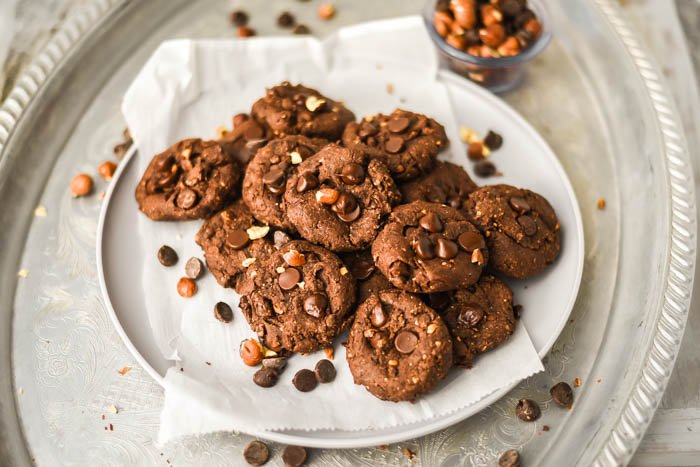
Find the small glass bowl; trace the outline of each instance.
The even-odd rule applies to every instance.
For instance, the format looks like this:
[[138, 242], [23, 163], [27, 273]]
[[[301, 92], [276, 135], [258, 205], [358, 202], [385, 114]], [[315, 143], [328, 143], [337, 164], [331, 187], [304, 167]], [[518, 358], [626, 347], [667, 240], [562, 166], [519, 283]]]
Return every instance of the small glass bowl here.
[[551, 33], [549, 19], [546, 9], [540, 0], [528, 0], [528, 6], [536, 15], [542, 26], [542, 31], [537, 40], [520, 53], [514, 56], [491, 58], [478, 57], [448, 45], [442, 37], [438, 34], [433, 25], [434, 14], [437, 0], [428, 0], [423, 13], [423, 17], [429, 34], [437, 48], [442, 59], [454, 72], [471, 80], [495, 93], [501, 93], [511, 90], [521, 82], [524, 76], [526, 65], [544, 50], [551, 40]]

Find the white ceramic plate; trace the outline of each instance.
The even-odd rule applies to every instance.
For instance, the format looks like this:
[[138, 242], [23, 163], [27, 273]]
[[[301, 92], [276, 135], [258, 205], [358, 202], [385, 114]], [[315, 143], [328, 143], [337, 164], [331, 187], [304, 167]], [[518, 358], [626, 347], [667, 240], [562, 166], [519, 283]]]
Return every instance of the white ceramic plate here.
[[[524, 119], [497, 97], [449, 72], [440, 71], [438, 79], [447, 86], [457, 121], [484, 135], [488, 129], [495, 129], [504, 136], [505, 144], [492, 158], [504, 176], [485, 180], [476, 178], [477, 184], [506, 183], [529, 188], [544, 195], [554, 207], [562, 225], [562, 252], [555, 264], [539, 277], [524, 281], [510, 281], [516, 301], [524, 307], [522, 320], [541, 358], [548, 352], [564, 326], [575, 302], [582, 274], [584, 256], [583, 231], [580, 211], [570, 183], [556, 157], [544, 140]], [[131, 150], [121, 164], [107, 193], [98, 224], [97, 255], [99, 280], [106, 304], [117, 331], [135, 358], [156, 381], [160, 382], [171, 362], [163, 358], [153, 340], [141, 290], [142, 261], [146, 260], [138, 254], [135, 225], [140, 215], [133, 194], [140, 175], [131, 161], [135, 152]], [[506, 387], [473, 405], [446, 416], [390, 429], [359, 431], [325, 430], [309, 432], [297, 430], [256, 432], [251, 430], [250, 434], [282, 443], [327, 448], [347, 448], [391, 443], [424, 435], [439, 430], [475, 414], [507, 393], [514, 386]], [[465, 157], [460, 163], [472, 174], [471, 165]]]

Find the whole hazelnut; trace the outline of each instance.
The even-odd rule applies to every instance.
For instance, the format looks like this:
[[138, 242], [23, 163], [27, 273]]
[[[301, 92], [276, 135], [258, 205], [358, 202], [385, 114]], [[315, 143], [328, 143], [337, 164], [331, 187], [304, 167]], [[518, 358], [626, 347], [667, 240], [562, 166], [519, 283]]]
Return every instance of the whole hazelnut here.
[[436, 31], [440, 36], [444, 38], [449, 34], [452, 29], [453, 21], [452, 17], [447, 12], [443, 11], [436, 11], [434, 17], [433, 23]]
[[505, 30], [503, 26], [499, 23], [495, 23], [479, 30], [479, 36], [484, 44], [491, 47], [498, 47], [504, 40], [506, 36]]
[[248, 366], [257, 366], [262, 362], [263, 358], [263, 352], [262, 345], [257, 341], [253, 339], [248, 339], [243, 341], [240, 347], [239, 352], [242, 359], [244, 363]]
[[503, 20], [503, 15], [501, 11], [492, 5], [486, 4], [481, 7], [481, 13], [482, 21], [485, 26], [489, 26], [496, 23], [501, 23]]
[[111, 180], [115, 172], [117, 167], [116, 163], [109, 161], [105, 161], [98, 166], [98, 173], [102, 176], [104, 180], [109, 181]]
[[451, 0], [450, 7], [454, 15], [455, 21], [462, 29], [470, 29], [475, 27], [477, 21], [476, 12], [476, 8], [474, 0]]
[[237, 37], [241, 38], [245, 38], [255, 36], [256, 34], [255, 30], [247, 26], [242, 26], [237, 28]]
[[452, 47], [463, 51], [466, 47], [466, 41], [463, 35], [449, 34], [446, 38], [446, 43]]
[[499, 55], [504, 56], [512, 56], [517, 55], [520, 51], [520, 44], [518, 40], [513, 36], [509, 36], [497, 49]]
[[73, 197], [80, 197], [85, 196], [91, 193], [93, 188], [93, 181], [92, 177], [84, 173], [81, 173], [73, 177], [70, 184], [70, 190]]
[[183, 277], [178, 280], [177, 287], [178, 294], [184, 298], [189, 298], [193, 296], [197, 291], [197, 286], [194, 280], [186, 277]]
[[336, 11], [334, 5], [326, 3], [319, 5], [317, 12], [320, 19], [324, 20], [328, 20], [332, 19], [335, 15]]

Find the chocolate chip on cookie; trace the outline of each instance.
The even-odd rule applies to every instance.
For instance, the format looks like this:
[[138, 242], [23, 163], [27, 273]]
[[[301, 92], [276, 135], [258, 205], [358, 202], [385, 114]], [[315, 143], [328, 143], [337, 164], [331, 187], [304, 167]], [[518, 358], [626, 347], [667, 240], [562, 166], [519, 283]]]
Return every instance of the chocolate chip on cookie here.
[[478, 187], [461, 166], [448, 162], [436, 161], [432, 169], [429, 173], [418, 178], [404, 183], [399, 186], [405, 204], [418, 200], [448, 205], [455, 209], [463, 212], [463, 207], [470, 193]]
[[153, 220], [186, 220], [206, 218], [224, 206], [234, 193], [240, 174], [239, 165], [228, 156], [218, 142], [195, 139], [186, 139], [175, 144], [153, 158], [146, 169], [135, 191], [135, 196], [141, 211]]
[[355, 319], [349, 335], [347, 347], [347, 359], [355, 383], [363, 385], [371, 393], [380, 399], [393, 401], [414, 400], [431, 391], [436, 384], [446, 376], [452, 364], [452, 343], [448, 329], [438, 314], [413, 295], [399, 290], [388, 290], [374, 294], [358, 307]]
[[370, 117], [366, 117], [361, 121], [348, 124], [343, 134], [343, 144], [347, 147], [362, 149], [385, 163], [395, 179], [403, 181], [415, 178], [429, 171], [438, 152], [448, 145], [448, 141], [444, 128], [438, 122], [426, 116], [398, 109], [389, 115], [379, 114]]
[[486, 246], [477, 229], [456, 210], [441, 204], [416, 201], [395, 208], [383, 229], [372, 244], [372, 254], [375, 263], [379, 269], [395, 287], [415, 293], [429, 293], [464, 288], [476, 283], [487, 261], [488, 253]]
[[470, 194], [469, 200], [466, 205], [468, 218], [479, 228], [484, 235], [490, 252], [489, 267], [498, 272], [513, 278], [524, 278], [531, 277], [540, 273], [557, 258], [560, 250], [559, 230], [560, 226], [554, 210], [544, 197], [529, 190], [516, 188], [508, 185], [494, 185], [480, 188]]
[[244, 167], [256, 152], [267, 143], [271, 136], [271, 132], [264, 122], [260, 122], [252, 118], [247, 114], [237, 114], [233, 119], [233, 129], [230, 131], [225, 130], [221, 131], [218, 141], [221, 143], [226, 153], [231, 157], [235, 159]]
[[289, 178], [285, 193], [285, 203], [288, 217], [301, 236], [310, 241], [320, 244], [333, 251], [355, 251], [368, 247], [381, 227], [385, 218], [400, 198], [400, 194], [385, 165], [360, 150], [350, 150], [331, 143], [313, 156], [299, 164], [297, 171]]
[[370, 250], [362, 250], [364, 251], [346, 253], [342, 255], [342, 259], [357, 282], [357, 302], [362, 303], [371, 295], [380, 291], [395, 288], [388, 280], [378, 269], [375, 265]]

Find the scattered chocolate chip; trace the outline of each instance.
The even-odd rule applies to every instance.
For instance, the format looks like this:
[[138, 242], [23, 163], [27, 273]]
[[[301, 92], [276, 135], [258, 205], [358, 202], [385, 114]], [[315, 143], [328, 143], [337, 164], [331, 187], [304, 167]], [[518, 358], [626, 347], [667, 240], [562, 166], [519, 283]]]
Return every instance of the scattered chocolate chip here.
[[[493, 150], [497, 150], [501, 147], [503, 143], [503, 139], [501, 135], [491, 130], [490, 130], [487, 135], [484, 139], [484, 143], [489, 149]], [[517, 0], [516, 1], [517, 4]]]
[[515, 449], [510, 449], [506, 451], [499, 457], [498, 464], [499, 467], [520, 467], [520, 457], [519, 452]]
[[437, 239], [437, 245], [436, 250], [437, 256], [443, 259], [450, 259], [454, 258], [457, 254], [459, 249], [458, 245], [454, 242], [448, 239], [442, 237]]
[[492, 176], [496, 174], [496, 167], [491, 161], [485, 160], [477, 162], [474, 166], [474, 170], [477, 176], [484, 178]]
[[401, 133], [405, 131], [409, 127], [410, 123], [410, 119], [405, 117], [395, 117], [388, 121], [387, 126], [390, 132], [395, 133]]
[[170, 267], [176, 264], [178, 260], [178, 256], [174, 249], [167, 245], [162, 245], [159, 249], [157, 253], [157, 257], [159, 261], [163, 266]]
[[277, 25], [283, 28], [289, 28], [295, 25], [295, 20], [294, 16], [290, 13], [285, 11], [280, 14], [277, 18]]
[[441, 232], [444, 227], [442, 222], [439, 217], [434, 212], [430, 212], [423, 216], [419, 219], [419, 223], [420, 227], [421, 227], [429, 232], [434, 233]]
[[484, 314], [483, 309], [478, 305], [474, 304], [465, 306], [459, 313], [457, 321], [460, 326], [468, 328], [472, 328], [476, 326], [480, 323], [483, 318]]
[[485, 242], [483, 238], [480, 234], [476, 232], [469, 231], [461, 234], [458, 238], [458, 243], [461, 248], [468, 252], [472, 252], [476, 249], [482, 249], [486, 247]]
[[176, 198], [176, 205], [182, 209], [186, 210], [194, 207], [197, 203], [198, 197], [196, 192], [188, 188], [187, 188], [179, 192]]
[[515, 320], [520, 319], [522, 312], [523, 306], [521, 305], [514, 305], [513, 308], [513, 313]]
[[285, 467], [301, 467], [305, 462], [307, 458], [307, 453], [305, 448], [298, 446], [288, 446], [284, 449], [282, 457]]
[[332, 362], [326, 359], [322, 359], [317, 363], [315, 367], [314, 372], [319, 383], [327, 383], [331, 382], [335, 379], [336, 375], [336, 370]]
[[240, 10], [234, 10], [230, 15], [230, 20], [233, 25], [239, 27], [247, 25], [249, 18], [248, 14], [244, 11]]
[[304, 311], [309, 315], [315, 318], [320, 318], [325, 311], [328, 305], [328, 300], [325, 294], [319, 293], [313, 293], [304, 300]]
[[540, 417], [541, 413], [539, 406], [535, 401], [528, 399], [520, 399], [516, 407], [516, 416], [524, 421], [531, 422], [536, 420]]
[[517, 222], [522, 228], [524, 233], [528, 236], [532, 236], [536, 234], [538, 229], [535, 220], [530, 216], [526, 215], [522, 215], [517, 218]]
[[271, 358], [266, 358], [262, 360], [262, 366], [266, 368], [270, 368], [277, 371], [279, 373], [286, 367], [287, 363], [287, 359], [283, 357], [269, 357]]
[[245, 459], [248, 464], [254, 466], [260, 466], [264, 464], [268, 461], [269, 457], [269, 450], [268, 446], [264, 443], [257, 440], [253, 440], [245, 446], [243, 453]]
[[316, 387], [318, 383], [314, 372], [308, 369], [302, 369], [297, 372], [293, 378], [292, 383], [299, 391], [303, 392], [307, 392], [312, 391]]
[[261, 387], [268, 388], [273, 386], [277, 383], [279, 376], [278, 372], [271, 368], [267, 367], [263, 367], [257, 371], [254, 375], [253, 380], [255, 384]]
[[204, 266], [201, 260], [195, 257], [191, 257], [187, 262], [185, 266], [185, 270], [186, 276], [192, 279], [196, 280], [200, 278], [204, 273]]
[[365, 176], [365, 172], [363, 166], [359, 164], [355, 163], [348, 163], [342, 168], [340, 176], [343, 182], [347, 184], [356, 185], [361, 184], [364, 180]]
[[387, 317], [385, 313], [381, 304], [377, 304], [372, 310], [370, 316], [370, 321], [372, 325], [377, 328], [381, 327], [387, 322]]
[[217, 302], [214, 307], [214, 312], [216, 319], [222, 322], [226, 323], [230, 323], [233, 319], [233, 311], [231, 307], [227, 303], [223, 302]]
[[310, 30], [307, 26], [302, 24], [299, 24], [293, 28], [293, 33], [299, 35], [303, 35], [310, 34]]
[[315, 174], [309, 172], [305, 172], [301, 174], [297, 180], [296, 188], [297, 192], [301, 193], [310, 189], [314, 189], [319, 185], [319, 181]]
[[425, 260], [429, 260], [435, 258], [436, 254], [435, 247], [431, 239], [426, 237], [422, 237], [415, 245], [415, 251], [419, 258]]
[[550, 394], [552, 398], [556, 404], [562, 407], [570, 407], [573, 403], [573, 391], [571, 387], [568, 383], [564, 382], [559, 382], [553, 386], [550, 390]]
[[514, 196], [509, 199], [509, 204], [513, 210], [520, 214], [525, 214], [531, 210], [529, 203], [523, 198]]
[[280, 287], [284, 290], [290, 290], [294, 288], [300, 280], [301, 276], [300, 272], [296, 268], [290, 267], [280, 274], [278, 278], [278, 282]]
[[412, 353], [415, 349], [418, 343], [418, 336], [412, 332], [404, 330], [404, 331], [399, 332], [394, 341], [394, 346], [399, 352], [404, 354], [408, 354]]
[[273, 235], [273, 239], [274, 245], [276, 249], [280, 249], [283, 245], [291, 241], [291, 237], [286, 233], [284, 231], [278, 230], [279, 231], [275, 231]]
[[390, 136], [385, 143], [385, 149], [388, 153], [393, 154], [399, 153], [403, 148], [404, 144], [404, 140], [400, 137], [396, 136]]

